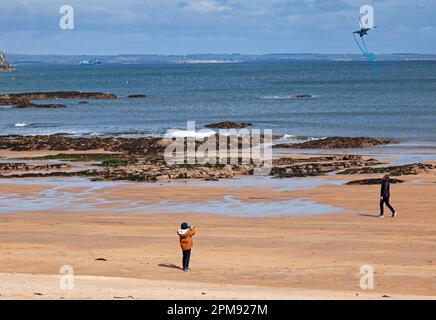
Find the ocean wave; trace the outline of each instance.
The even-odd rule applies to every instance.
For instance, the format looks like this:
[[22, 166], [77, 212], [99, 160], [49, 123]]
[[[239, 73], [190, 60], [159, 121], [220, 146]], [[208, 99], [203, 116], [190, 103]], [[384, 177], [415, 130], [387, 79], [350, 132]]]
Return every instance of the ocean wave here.
[[18, 127], [25, 127], [30, 125], [30, 123], [24, 122], [20, 123], [17, 123], [13, 126]]
[[[102, 132], [98, 132], [94, 131], [94, 132], [85, 133], [84, 135], [87, 135], [92, 137], [96, 137], [105, 135], [106, 134]], [[75, 134], [81, 134], [79, 133], [72, 133]]]
[[61, 125], [48, 123], [37, 123], [23, 122], [19, 122], [12, 125], [16, 128], [37, 129], [43, 129], [52, 128], [61, 127]]
[[168, 139], [175, 138], [190, 137], [188, 138], [202, 139], [207, 138], [216, 134], [216, 132], [212, 130], [206, 130], [204, 129], [199, 131], [183, 130], [173, 129], [175, 130], [169, 130], [165, 133], [164, 137]]
[[304, 142], [320, 140], [326, 139], [326, 137], [318, 137], [302, 136], [298, 136], [287, 134], [286, 134], [279, 139], [278, 140], [279, 142], [290, 143], [304, 143]]

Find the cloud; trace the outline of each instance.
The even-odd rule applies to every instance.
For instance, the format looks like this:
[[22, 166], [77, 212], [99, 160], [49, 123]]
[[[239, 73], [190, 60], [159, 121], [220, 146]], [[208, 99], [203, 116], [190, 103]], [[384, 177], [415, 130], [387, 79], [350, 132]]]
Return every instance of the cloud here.
[[[367, 40], [375, 52], [436, 52], [436, 41], [425, 41], [435, 37], [434, 13], [436, 9], [436, 1], [415, 0], [411, 6], [410, 0], [217, 0], [24, 0], [11, 1], [0, 0], [0, 35], [2, 50], [12, 52], [65, 53], [77, 52], [90, 53], [160, 53], [167, 54], [209, 52], [273, 53], [278, 52], [319, 52], [330, 53], [356, 52], [350, 33], [358, 28], [359, 7], [366, 2], [374, 6], [376, 23], [379, 27]], [[75, 8], [75, 30], [65, 32], [59, 29], [59, 6], [66, 3]]]
[[419, 30], [420, 35], [424, 38], [432, 38], [436, 37], [436, 28], [429, 26], [425, 26], [427, 27], [421, 27]]
[[208, 13], [211, 12], [218, 12], [229, 11], [233, 8], [226, 4], [208, 0], [194, 0], [187, 3], [182, 6], [183, 7], [188, 10], [190, 10], [196, 12]]
[[301, 22], [304, 17], [303, 16], [299, 14], [294, 14], [296, 15], [291, 15], [287, 17], [287, 19], [290, 25], [297, 25]]
[[393, 31], [399, 33], [403, 33], [411, 31], [411, 28], [407, 26], [401, 24], [396, 26], [393, 29]]

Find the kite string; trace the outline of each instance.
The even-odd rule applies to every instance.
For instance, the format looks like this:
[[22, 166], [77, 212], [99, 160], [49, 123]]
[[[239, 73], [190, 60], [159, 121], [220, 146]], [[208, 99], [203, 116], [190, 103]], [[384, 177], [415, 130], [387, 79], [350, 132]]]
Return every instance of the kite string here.
[[362, 44], [357, 40], [356, 35], [357, 34], [353, 34], [353, 37], [357, 45], [367, 59], [372, 62], [376, 62], [377, 60], [375, 55], [369, 52], [367, 48], [366, 43], [363, 37], [361, 37]]
[[364, 46], [366, 53], [366, 55], [369, 61], [374, 62], [378, 61], [377, 60], [376, 56], [375, 55], [375, 54], [369, 52], [367, 48], [366, 43], [363, 37], [362, 38], [362, 42]]
[[[362, 46], [356, 38], [356, 34], [353, 34], [354, 39], [357, 45], [362, 52], [365, 56], [369, 53], [368, 52], [366, 48], [366, 45], [364, 49]], [[363, 44], [365, 43], [364, 41]], [[362, 39], [363, 41], [363, 38]]]

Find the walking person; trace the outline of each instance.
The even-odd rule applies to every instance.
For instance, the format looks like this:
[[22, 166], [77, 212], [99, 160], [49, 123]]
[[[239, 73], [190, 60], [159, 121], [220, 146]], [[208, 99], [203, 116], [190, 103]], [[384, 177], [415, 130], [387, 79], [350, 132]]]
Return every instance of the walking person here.
[[386, 174], [383, 178], [381, 185], [380, 204], [380, 218], [384, 218], [384, 205], [385, 205], [391, 210], [393, 219], [395, 217], [396, 217], [397, 213], [395, 209], [391, 206], [390, 201], [390, 178], [388, 174]]
[[193, 247], [193, 242], [192, 238], [196, 233], [195, 227], [192, 226], [185, 222], [181, 224], [181, 229], [177, 232], [179, 236], [180, 240], [180, 245], [182, 249], [183, 257], [182, 259], [183, 271], [187, 272], [190, 271], [189, 265], [191, 253], [192, 245]]

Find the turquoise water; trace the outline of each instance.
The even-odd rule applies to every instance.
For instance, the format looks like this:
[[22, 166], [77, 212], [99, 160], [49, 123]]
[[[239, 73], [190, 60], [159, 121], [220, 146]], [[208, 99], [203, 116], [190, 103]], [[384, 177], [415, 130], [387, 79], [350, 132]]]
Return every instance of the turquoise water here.
[[[70, 133], [74, 134], [105, 133], [140, 130], [150, 134], [162, 135], [167, 129], [185, 129], [187, 120], [195, 120], [199, 129], [206, 123], [228, 120], [250, 122], [259, 128], [272, 128], [274, 134], [319, 137], [339, 135], [344, 136], [367, 136], [393, 138], [407, 141], [436, 143], [436, 62], [382, 62], [376, 73], [367, 62], [291, 62], [287, 63], [261, 63], [190, 65], [106, 65], [95, 67], [65, 66], [20, 66], [16, 72], [0, 74], [1, 93], [33, 91], [78, 90], [113, 92], [121, 97], [115, 101], [96, 100], [87, 105], [79, 105], [77, 101], [65, 101], [68, 109], [18, 109], [0, 106], [0, 134], [37, 134]], [[147, 99], [126, 99], [127, 94], [149, 94]], [[301, 94], [312, 94], [313, 99], [299, 100], [292, 96]]]

